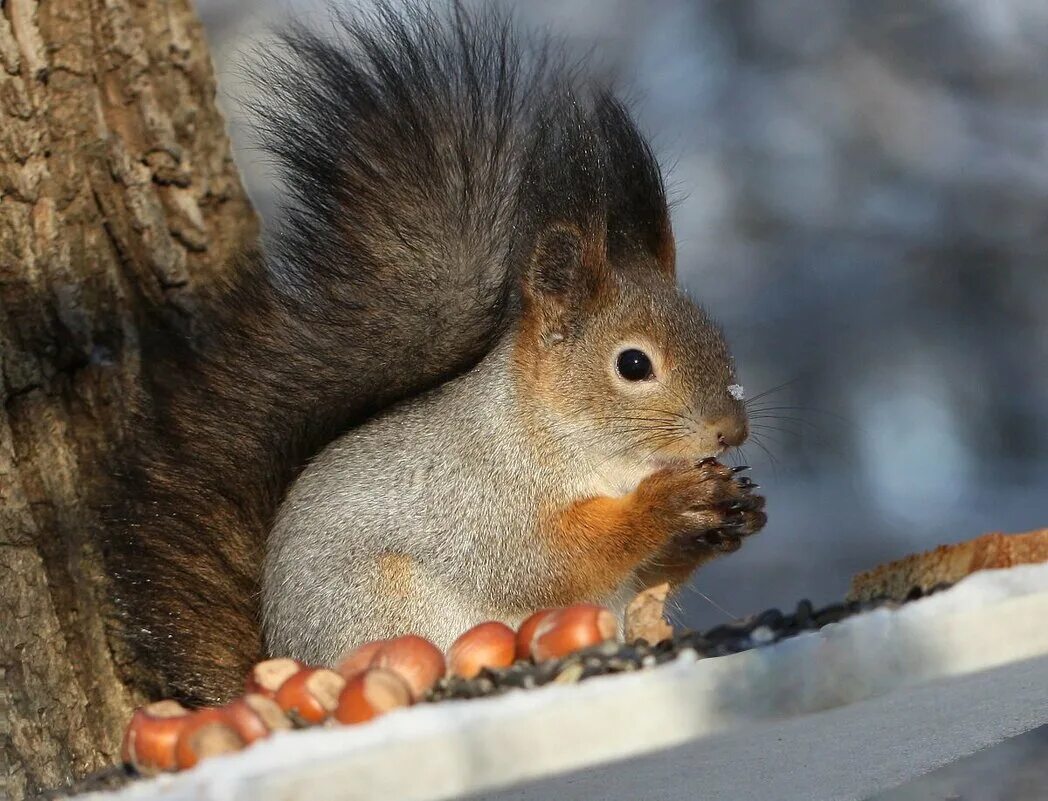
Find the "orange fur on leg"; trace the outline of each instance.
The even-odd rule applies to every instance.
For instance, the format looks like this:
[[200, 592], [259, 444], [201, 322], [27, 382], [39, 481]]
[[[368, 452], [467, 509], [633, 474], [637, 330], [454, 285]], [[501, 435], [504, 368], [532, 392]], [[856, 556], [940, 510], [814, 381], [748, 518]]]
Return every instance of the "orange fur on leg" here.
[[605, 597], [621, 585], [641, 563], [666, 542], [672, 533], [659, 518], [650, 514], [635, 492], [622, 498], [594, 497], [578, 501], [553, 515], [546, 525], [546, 532], [560, 563], [561, 584], [554, 589], [555, 602], [564, 604]]

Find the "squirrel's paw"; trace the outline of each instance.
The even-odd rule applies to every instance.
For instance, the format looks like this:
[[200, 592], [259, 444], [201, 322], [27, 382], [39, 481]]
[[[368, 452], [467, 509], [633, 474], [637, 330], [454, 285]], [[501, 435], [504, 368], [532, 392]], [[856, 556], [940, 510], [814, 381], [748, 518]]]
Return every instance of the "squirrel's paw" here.
[[747, 477], [740, 475], [747, 467], [727, 467], [713, 459], [704, 459], [696, 465], [667, 468], [649, 477], [642, 486], [649, 498], [653, 513], [665, 520], [672, 532], [671, 541], [674, 548], [680, 551], [694, 551], [695, 555], [732, 552], [740, 547], [744, 538], [760, 530], [765, 525], [764, 498], [752, 492], [759, 487]]
[[765, 501], [763, 497], [752, 492], [759, 487], [749, 477], [739, 475], [746, 467], [731, 468], [712, 460], [703, 460], [698, 467], [700, 471], [705, 470], [713, 487], [713, 502], [709, 507], [695, 511], [693, 515], [699, 525], [691, 532], [685, 535], [683, 545], [689, 544], [698, 549], [707, 548], [720, 553], [729, 553], [739, 549], [744, 538], [761, 530], [767, 519], [764, 509]]

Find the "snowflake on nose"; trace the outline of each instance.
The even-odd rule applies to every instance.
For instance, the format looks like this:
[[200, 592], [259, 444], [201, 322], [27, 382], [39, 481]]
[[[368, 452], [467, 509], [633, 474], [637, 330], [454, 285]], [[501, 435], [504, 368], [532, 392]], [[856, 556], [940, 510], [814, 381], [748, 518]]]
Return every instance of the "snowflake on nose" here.
[[741, 401], [745, 398], [743, 385], [738, 384], [732, 384], [727, 387], [728, 396], [737, 401]]

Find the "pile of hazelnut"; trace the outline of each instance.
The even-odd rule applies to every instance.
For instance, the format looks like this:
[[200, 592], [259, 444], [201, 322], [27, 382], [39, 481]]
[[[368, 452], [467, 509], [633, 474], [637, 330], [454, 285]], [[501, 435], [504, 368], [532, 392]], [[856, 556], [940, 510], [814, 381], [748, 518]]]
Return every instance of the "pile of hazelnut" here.
[[246, 680], [245, 694], [225, 706], [188, 710], [172, 699], [161, 701], [136, 709], [127, 728], [122, 745], [122, 759], [144, 775], [186, 769], [209, 757], [238, 750], [279, 730], [320, 725], [359, 724], [421, 700], [445, 674], [470, 679], [485, 669], [498, 670], [522, 659], [542, 663], [615, 638], [619, 629], [615, 615], [600, 606], [584, 605], [542, 610], [528, 617], [516, 631], [496, 621], [481, 623], [458, 637], [445, 656], [433, 643], [414, 634], [365, 644], [348, 654], [334, 669], [307, 666], [291, 658], [270, 659], [254, 666]]

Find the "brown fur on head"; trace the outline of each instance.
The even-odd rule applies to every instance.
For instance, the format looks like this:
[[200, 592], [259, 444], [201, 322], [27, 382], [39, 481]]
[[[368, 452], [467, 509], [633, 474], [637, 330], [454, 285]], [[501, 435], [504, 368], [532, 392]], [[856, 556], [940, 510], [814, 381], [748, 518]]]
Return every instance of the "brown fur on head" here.
[[728, 388], [736, 382], [732, 362], [722, 334], [704, 311], [676, 287], [673, 238], [659, 167], [621, 105], [607, 97], [598, 97], [592, 110], [575, 107], [553, 113], [534, 145], [531, 166], [541, 178], [526, 185], [525, 201], [532, 212], [533, 227], [521, 274], [522, 321], [517, 339], [517, 363], [525, 393], [537, 397], [539, 408], [560, 435], [570, 437], [595, 457], [635, 467], [671, 460], [691, 460], [715, 455], [747, 438], [745, 406]]
[[729, 386], [735, 383], [731, 358], [722, 335], [703, 310], [677, 289], [672, 276], [657, 270], [620, 269], [610, 261], [601, 242], [593, 237], [573, 238], [566, 226], [558, 225], [542, 236], [524, 283], [524, 321], [517, 339], [518, 363], [527, 375], [521, 377], [560, 436], [570, 437], [595, 457], [641, 468], [646, 464], [714, 456], [744, 440], [748, 432], [744, 404], [730, 394]]

